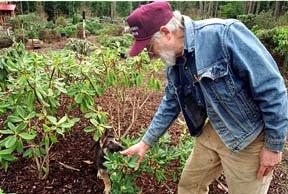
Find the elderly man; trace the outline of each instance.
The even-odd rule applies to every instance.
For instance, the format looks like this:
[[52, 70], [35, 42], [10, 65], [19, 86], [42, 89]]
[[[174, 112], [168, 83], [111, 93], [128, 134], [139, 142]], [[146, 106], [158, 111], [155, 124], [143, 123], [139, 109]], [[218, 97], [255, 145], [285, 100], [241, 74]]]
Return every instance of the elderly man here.
[[148, 129], [140, 142], [121, 152], [122, 154], [130, 156], [138, 153], [141, 162], [148, 148], [155, 144], [182, 111], [187, 125], [192, 136], [196, 136], [196, 142], [192, 153], [188, 159], [182, 173], [178, 187], [178, 194], [201, 194], [208, 193], [210, 183], [224, 171], [230, 194], [266, 194], [272, 178], [273, 168], [281, 162], [281, 155], [285, 145], [288, 116], [287, 105], [287, 96], [284, 82], [272, 57], [260, 42], [243, 24], [236, 20], [211, 19], [199, 21], [195, 21], [177, 11], [172, 12], [168, 3], [162, 1], [143, 5], [136, 9], [127, 19], [131, 31], [134, 36], [135, 41], [130, 51], [130, 56], [137, 56], [145, 47], [151, 59], [159, 56], [166, 65], [167, 84], [165, 90], [165, 94], [153, 119]]

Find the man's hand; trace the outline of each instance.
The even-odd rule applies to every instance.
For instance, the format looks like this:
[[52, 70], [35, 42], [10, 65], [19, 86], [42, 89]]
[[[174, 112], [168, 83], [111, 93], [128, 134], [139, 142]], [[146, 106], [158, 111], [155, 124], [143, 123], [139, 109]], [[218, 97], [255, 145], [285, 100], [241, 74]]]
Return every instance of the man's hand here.
[[263, 147], [260, 153], [260, 166], [258, 170], [257, 177], [258, 180], [261, 180], [263, 177], [264, 176], [268, 175], [274, 168], [275, 166], [281, 162], [282, 156], [282, 152], [276, 153], [278, 152], [274, 152]]
[[138, 162], [138, 166], [134, 169], [136, 170], [138, 169], [140, 162], [142, 162], [146, 153], [146, 152], [150, 147], [151, 146], [147, 144], [142, 141], [140, 141], [140, 142], [132, 146], [127, 149], [120, 152], [120, 154], [129, 156], [130, 157], [136, 154], [140, 155], [139, 156], [139, 158], [137, 162]]

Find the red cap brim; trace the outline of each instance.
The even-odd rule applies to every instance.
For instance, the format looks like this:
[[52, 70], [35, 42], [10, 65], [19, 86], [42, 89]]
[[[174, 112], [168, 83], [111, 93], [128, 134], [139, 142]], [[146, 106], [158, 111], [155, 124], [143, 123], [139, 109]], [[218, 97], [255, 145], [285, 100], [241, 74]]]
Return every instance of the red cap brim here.
[[130, 50], [129, 55], [132, 57], [138, 55], [149, 43], [151, 39], [148, 39], [144, 40], [138, 40], [134, 41], [134, 43]]

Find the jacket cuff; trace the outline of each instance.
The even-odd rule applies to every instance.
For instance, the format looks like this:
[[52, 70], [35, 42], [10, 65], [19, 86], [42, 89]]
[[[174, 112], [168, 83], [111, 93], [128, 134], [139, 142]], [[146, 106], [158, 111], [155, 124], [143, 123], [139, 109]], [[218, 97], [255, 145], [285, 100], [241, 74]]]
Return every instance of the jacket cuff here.
[[269, 150], [277, 152], [282, 152], [284, 150], [286, 142], [286, 139], [282, 140], [284, 139], [270, 139], [265, 137], [265, 141], [264, 145], [266, 149], [267, 148]]
[[150, 130], [146, 131], [146, 132], [142, 138], [142, 141], [147, 144], [151, 146], [155, 144], [159, 141], [159, 137], [156, 137], [150, 134], [149, 131]]

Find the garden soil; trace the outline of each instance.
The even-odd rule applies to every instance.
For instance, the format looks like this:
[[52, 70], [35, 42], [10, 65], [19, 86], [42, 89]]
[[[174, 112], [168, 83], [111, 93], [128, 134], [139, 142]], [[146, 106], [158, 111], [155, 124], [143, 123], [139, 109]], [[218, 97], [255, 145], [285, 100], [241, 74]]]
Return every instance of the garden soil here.
[[[95, 163], [96, 159], [95, 150], [93, 150], [94, 141], [91, 134], [86, 133], [82, 130], [89, 124], [78, 109], [74, 109], [69, 112], [69, 117], [79, 117], [81, 119], [65, 137], [60, 137], [59, 142], [54, 145], [51, 158], [50, 171], [48, 178], [45, 180], [38, 180], [36, 172], [35, 163], [30, 159], [19, 158], [19, 160], [11, 164], [7, 172], [0, 170], [0, 186], [6, 193], [29, 194], [84, 194], [89, 193], [98, 194], [102, 194], [104, 189], [104, 184], [97, 176], [97, 171]], [[143, 194], [177, 194], [177, 184], [179, 180], [173, 181], [173, 178], [168, 176], [166, 183], [159, 183], [151, 174], [142, 174], [135, 182], [141, 190]], [[155, 112], [162, 97], [163, 93], [159, 92], [153, 92], [135, 123], [129, 132], [129, 136], [136, 136], [139, 134], [141, 127], [147, 128]], [[272, 182], [268, 194], [288, 194], [288, 178], [287, 174], [288, 168], [288, 152], [287, 149], [284, 151], [282, 164], [275, 169]], [[223, 194], [227, 193], [227, 189], [224, 176], [221, 176], [218, 180], [213, 182], [210, 186], [209, 194]], [[103, 107], [104, 112], [110, 110], [116, 102], [116, 98], [108, 93], [100, 98], [95, 99], [96, 103]], [[169, 134], [173, 137], [170, 145], [176, 145], [183, 128], [174, 123], [169, 130]], [[64, 42], [47, 45], [42, 49], [36, 52], [45, 52], [51, 48], [55, 50], [63, 48]], [[59, 109], [58, 115], [65, 115], [66, 106], [70, 104], [71, 100], [67, 99]], [[179, 167], [179, 163], [175, 162], [168, 166], [166, 170], [171, 171]], [[131, 120], [127, 119], [121, 123], [124, 128], [129, 126]], [[117, 126], [117, 118], [110, 118], [111, 125]], [[0, 118], [0, 129], [3, 124], [4, 118]], [[125, 108], [133, 108], [129, 106]]]

